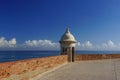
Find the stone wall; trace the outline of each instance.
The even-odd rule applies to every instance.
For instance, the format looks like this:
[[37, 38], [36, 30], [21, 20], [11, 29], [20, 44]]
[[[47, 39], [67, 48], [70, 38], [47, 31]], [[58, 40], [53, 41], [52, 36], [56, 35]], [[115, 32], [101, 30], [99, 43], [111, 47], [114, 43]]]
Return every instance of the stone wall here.
[[[0, 80], [29, 80], [29, 79], [34, 77], [37, 76], [37, 75], [52, 69], [62, 64], [66, 63], [68, 59], [67, 60], [67, 55], [59, 55], [61, 56], [46, 57], [42, 58], [38, 58], [23, 60], [11, 62], [0, 63]], [[75, 60], [77, 61], [86, 60], [96, 60], [107, 59], [111, 59], [120, 58], [120, 54], [78, 54], [75, 56]]]
[[113, 59], [120, 58], [120, 54], [76, 54], [75, 59], [76, 61], [85, 60], [94, 60], [107, 59]]
[[29, 80], [29, 78], [31, 78], [39, 74], [49, 70], [62, 64], [66, 62], [67, 62], [67, 56], [65, 55], [60, 56], [47, 57], [43, 58], [38, 58], [23, 60], [11, 62], [0, 63], [0, 80]]

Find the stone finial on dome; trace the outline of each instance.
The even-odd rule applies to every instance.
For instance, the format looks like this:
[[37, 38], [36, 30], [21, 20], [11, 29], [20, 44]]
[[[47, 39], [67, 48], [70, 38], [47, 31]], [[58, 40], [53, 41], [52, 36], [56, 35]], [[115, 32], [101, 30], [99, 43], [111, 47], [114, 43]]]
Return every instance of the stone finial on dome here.
[[69, 28], [66, 28], [66, 33], [70, 33]]

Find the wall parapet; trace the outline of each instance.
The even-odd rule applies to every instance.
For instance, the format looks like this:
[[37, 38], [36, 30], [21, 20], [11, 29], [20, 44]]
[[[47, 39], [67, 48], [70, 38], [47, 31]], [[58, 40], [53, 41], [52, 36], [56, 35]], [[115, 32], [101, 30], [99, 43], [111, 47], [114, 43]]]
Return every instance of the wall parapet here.
[[[1, 80], [17, 80], [15, 79], [20, 80], [29, 80], [29, 79], [34, 77], [37, 76], [37, 75], [49, 70], [54, 68], [62, 64], [67, 62], [67, 55], [62, 55], [58, 56], [54, 56], [50, 57], [38, 58], [23, 60], [11, 62], [8, 62], [0, 63], [0, 80], [3, 79]], [[14, 76], [14, 79], [13, 78]]]
[[107, 59], [113, 59], [120, 58], [120, 54], [76, 54], [75, 59], [76, 61], [85, 60], [94, 60]]

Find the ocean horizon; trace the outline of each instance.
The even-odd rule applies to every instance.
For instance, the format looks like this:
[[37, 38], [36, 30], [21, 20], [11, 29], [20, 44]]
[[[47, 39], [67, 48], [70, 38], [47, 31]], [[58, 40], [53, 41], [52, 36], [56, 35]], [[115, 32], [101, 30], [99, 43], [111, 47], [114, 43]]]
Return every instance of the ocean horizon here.
[[[36, 51], [38, 50], [34, 51], [28, 51], [30, 50], [24, 51], [12, 51], [6, 50], [8, 51], [0, 51], [0, 62], [7, 62], [21, 60], [35, 58], [39, 58], [51, 56], [55, 56], [60, 55], [60, 51], [53, 51], [55, 50], [52, 51], [48, 50], [44, 51], [46, 50], [42, 51]], [[120, 51], [94, 51], [82, 50], [78, 50], [74, 53], [79, 54], [120, 54]]]

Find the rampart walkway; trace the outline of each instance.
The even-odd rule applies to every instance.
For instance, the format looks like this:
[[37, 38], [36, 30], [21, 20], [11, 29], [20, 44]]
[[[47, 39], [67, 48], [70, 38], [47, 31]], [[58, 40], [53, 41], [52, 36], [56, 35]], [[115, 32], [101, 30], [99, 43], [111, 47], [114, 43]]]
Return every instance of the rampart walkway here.
[[50, 73], [43, 76], [39, 79], [37, 80], [120, 80], [120, 59], [109, 59], [107, 60], [96, 60], [84, 61], [80, 61], [73, 63], [69, 63], [66, 65], [65, 65], [62, 67], [54, 71], [50, 72]]

